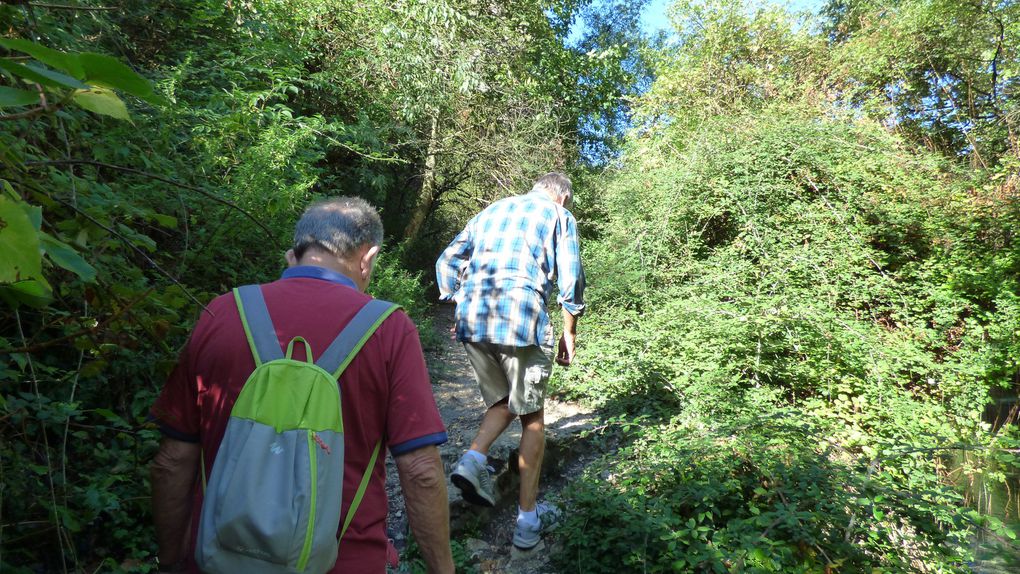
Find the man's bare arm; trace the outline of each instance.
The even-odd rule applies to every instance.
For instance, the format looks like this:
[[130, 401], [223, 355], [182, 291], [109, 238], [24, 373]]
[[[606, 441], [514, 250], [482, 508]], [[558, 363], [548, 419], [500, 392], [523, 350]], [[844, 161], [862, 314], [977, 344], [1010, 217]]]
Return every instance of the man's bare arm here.
[[411, 528], [428, 568], [430, 574], [446, 574], [455, 572], [450, 544], [449, 521], [449, 505], [444, 470], [438, 448], [434, 446], [426, 446], [395, 457]]
[[199, 444], [186, 442], [164, 437], [161, 441], [159, 449], [150, 467], [150, 474], [152, 489], [152, 506], [158, 546], [158, 554], [162, 571], [172, 571], [175, 565], [181, 564], [187, 557], [187, 552], [192, 506], [192, 492], [198, 471], [201, 448]]

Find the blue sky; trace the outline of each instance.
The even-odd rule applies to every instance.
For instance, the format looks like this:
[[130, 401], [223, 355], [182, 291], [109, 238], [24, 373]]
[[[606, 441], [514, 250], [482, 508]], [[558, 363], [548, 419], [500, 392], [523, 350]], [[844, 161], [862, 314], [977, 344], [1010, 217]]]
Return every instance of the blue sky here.
[[[642, 23], [645, 31], [651, 33], [671, 29], [666, 13], [666, 9], [674, 0], [651, 0], [642, 16]], [[795, 11], [811, 11], [816, 12], [825, 4], [826, 0], [757, 0], [765, 4], [784, 5]], [[573, 22], [570, 35], [567, 39], [568, 43], [576, 42], [583, 33], [584, 24], [578, 19]]]
[[[673, 0], [652, 0], [646, 8], [642, 17], [642, 22], [646, 32], [653, 33], [670, 27], [666, 13], [666, 9]], [[792, 10], [797, 11], [807, 10], [816, 12], [825, 4], [825, 0], [764, 0], [763, 4], [784, 5], [788, 5]]]

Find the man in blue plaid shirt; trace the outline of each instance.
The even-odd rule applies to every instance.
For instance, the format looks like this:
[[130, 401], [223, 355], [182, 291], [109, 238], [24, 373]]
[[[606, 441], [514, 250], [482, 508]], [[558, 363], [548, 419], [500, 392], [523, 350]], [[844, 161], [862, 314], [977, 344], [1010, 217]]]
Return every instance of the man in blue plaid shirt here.
[[518, 519], [512, 543], [525, 551], [538, 545], [543, 528], [555, 518], [556, 510], [550, 505], [537, 502], [540, 469], [544, 453], [544, 398], [553, 360], [553, 331], [546, 308], [556, 280], [564, 327], [555, 359], [560, 365], [569, 365], [574, 355], [577, 319], [583, 312], [584, 275], [580, 259], [576, 219], [568, 210], [572, 197], [572, 184], [564, 174], [550, 172], [537, 180], [529, 193], [497, 201], [474, 217], [446, 249], [435, 264], [441, 300], [456, 300], [456, 332], [474, 369], [487, 410], [470, 450], [461, 458], [450, 479], [468, 502], [485, 506], [496, 505], [490, 470], [486, 465], [489, 448], [516, 417], [521, 417], [522, 429], [518, 460], [521, 478]]

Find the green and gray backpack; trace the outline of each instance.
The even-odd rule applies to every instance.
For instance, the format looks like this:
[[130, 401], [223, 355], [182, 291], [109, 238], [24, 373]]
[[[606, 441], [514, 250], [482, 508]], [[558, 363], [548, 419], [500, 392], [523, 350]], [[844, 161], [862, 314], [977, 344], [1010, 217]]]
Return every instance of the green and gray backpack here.
[[[259, 285], [251, 285], [234, 289], [234, 295], [256, 365], [236, 399], [208, 481], [203, 467], [204, 500], [199, 524], [196, 560], [201, 571], [212, 574], [324, 573], [331, 569], [337, 560], [344, 463], [343, 423], [338, 378], [375, 330], [399, 306], [375, 299], [366, 304], [314, 363], [310, 346], [302, 337], [294, 337], [283, 354]], [[341, 528], [341, 538], [349, 525], [365, 492], [382, 445], [378, 442]], [[292, 359], [295, 342], [305, 345], [305, 362]]]

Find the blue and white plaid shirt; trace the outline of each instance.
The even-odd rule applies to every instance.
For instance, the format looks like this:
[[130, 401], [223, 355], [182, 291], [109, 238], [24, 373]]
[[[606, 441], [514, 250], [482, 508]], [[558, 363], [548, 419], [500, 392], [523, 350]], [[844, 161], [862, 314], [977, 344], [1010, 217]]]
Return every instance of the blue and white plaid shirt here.
[[442, 300], [454, 299], [457, 303], [456, 326], [458, 340], [490, 343], [521, 347], [530, 345], [553, 346], [553, 334], [546, 307], [555, 276], [559, 292], [557, 302], [572, 315], [579, 316], [583, 311], [584, 272], [581, 264], [576, 220], [570, 212], [550, 199], [543, 191], [533, 191], [527, 194], [497, 201], [475, 216], [445, 250], [436, 263], [436, 274]]

